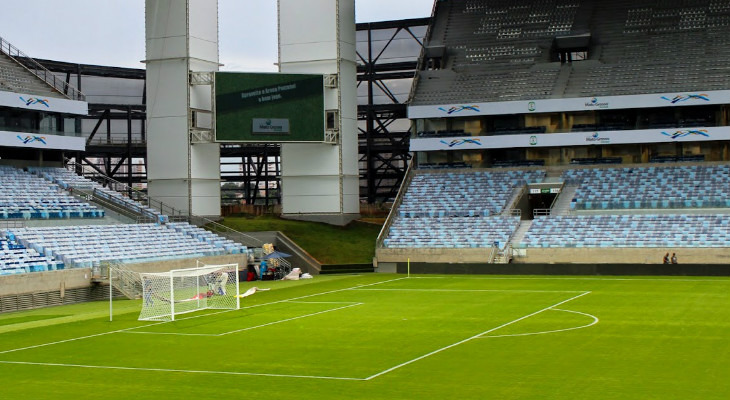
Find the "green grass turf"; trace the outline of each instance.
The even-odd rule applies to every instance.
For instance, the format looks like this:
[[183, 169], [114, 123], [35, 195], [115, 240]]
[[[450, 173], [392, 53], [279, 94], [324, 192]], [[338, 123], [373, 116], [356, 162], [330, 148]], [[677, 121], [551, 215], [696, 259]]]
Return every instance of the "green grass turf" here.
[[293, 240], [322, 264], [342, 264], [371, 263], [374, 255], [376, 239], [382, 225], [355, 221], [344, 227], [335, 226], [322, 223], [288, 220], [272, 216], [263, 216], [259, 217], [226, 217], [221, 223], [240, 232], [269, 231], [280, 231]]
[[730, 278], [499, 277], [489, 276], [421, 276], [406, 278], [400, 275], [374, 274], [365, 276], [330, 276], [295, 282], [256, 282], [259, 286], [273, 289], [244, 299], [242, 310], [222, 312], [210, 311], [184, 315], [174, 322], [153, 324], [136, 320], [141, 301], [115, 301], [114, 322], [108, 322], [108, 304], [103, 302], [0, 315], [0, 392], [4, 398], [75, 399], [257, 398], [304, 399], [730, 399], [730, 345], [726, 344], [730, 326]]

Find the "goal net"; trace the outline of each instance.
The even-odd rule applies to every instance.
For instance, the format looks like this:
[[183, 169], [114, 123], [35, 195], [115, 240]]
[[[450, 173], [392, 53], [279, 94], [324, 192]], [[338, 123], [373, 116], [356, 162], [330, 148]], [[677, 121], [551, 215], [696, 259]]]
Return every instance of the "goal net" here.
[[173, 270], [162, 273], [140, 273], [142, 285], [142, 295], [143, 303], [138, 320], [174, 321], [176, 315], [207, 309], [240, 309], [240, 304], [238, 278], [238, 264], [227, 264], [225, 265], [208, 265], [194, 268]]

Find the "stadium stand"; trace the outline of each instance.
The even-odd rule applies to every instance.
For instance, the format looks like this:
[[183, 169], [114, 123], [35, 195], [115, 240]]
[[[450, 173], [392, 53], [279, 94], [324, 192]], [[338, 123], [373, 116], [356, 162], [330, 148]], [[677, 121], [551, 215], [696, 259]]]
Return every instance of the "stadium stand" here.
[[32, 93], [39, 96], [61, 98], [66, 98], [52, 87], [29, 71], [24, 67], [4, 53], [0, 51], [0, 90], [21, 93]]
[[565, 171], [562, 176], [567, 183], [579, 184], [571, 208], [578, 210], [623, 209], [635, 209], [639, 208], [656, 209], [715, 208], [730, 208], [730, 193], [726, 192], [730, 185], [730, 165], [689, 165], [683, 166], [649, 167], [644, 168], [574, 169]]
[[[52, 260], [58, 265], [62, 265], [68, 268], [87, 268], [100, 265], [102, 261], [112, 261], [126, 263], [132, 263], [233, 254], [245, 253], [247, 248], [239, 244], [187, 223], [172, 223], [164, 225], [154, 224], [127, 224], [60, 227], [20, 228], [9, 229], [4, 232], [5, 239], [10, 243], [16, 242], [27, 249]], [[27, 268], [22, 272], [46, 271], [41, 263], [35, 268]]]
[[497, 215], [504, 211], [516, 188], [523, 187], [529, 182], [539, 182], [544, 179], [545, 171], [540, 170], [478, 171], [451, 170], [442, 172], [422, 172], [415, 175], [398, 211], [398, 215], [393, 222], [383, 243], [386, 248], [484, 248], [496, 245], [503, 247], [508, 241], [519, 224], [519, 217]]
[[[441, 69], [421, 71], [411, 104], [416, 105], [594, 96], [682, 91], [727, 89], [730, 85], [730, 38], [727, 34], [730, 18], [725, 2], [669, 0], [660, 2], [624, 1], [601, 2], [589, 0], [561, 1], [557, 0], [525, 1], [471, 0], [439, 2], [430, 40], [431, 46], [446, 46], [447, 60]], [[563, 64], [557, 62], [554, 43], [556, 37], [588, 34], [592, 43], [586, 61]]]
[[385, 240], [384, 246], [388, 248], [464, 248], [491, 247], [495, 245], [502, 247], [506, 244], [519, 224], [519, 217], [483, 216], [469, 217], [460, 216], [456, 217], [423, 217], [415, 218], [397, 217], [391, 227], [389, 235]]
[[100, 218], [104, 216], [104, 211], [87, 203], [81, 201], [61, 190], [56, 186], [41, 178], [19, 169], [9, 166], [0, 166], [0, 179], [3, 183], [0, 187], [0, 219], [16, 219], [83, 218]]
[[526, 247], [643, 247], [666, 248], [705, 247], [725, 248], [730, 247], [730, 215], [648, 214], [646, 215], [609, 215], [541, 217], [535, 219], [520, 245]]
[[545, 171], [523, 171], [516, 170], [510, 171], [488, 172], [484, 171], [464, 172], [451, 171], [440, 173], [422, 173], [415, 175], [398, 211], [399, 216], [410, 218], [419, 217], [469, 217], [494, 215], [502, 212], [515, 187], [531, 182], [540, 182], [545, 176]]
[[135, 215], [143, 216], [154, 221], [163, 222], [167, 221], [168, 217], [152, 207], [145, 206], [139, 202], [129, 198], [116, 191], [104, 187], [88, 178], [78, 175], [71, 171], [65, 168], [43, 167], [28, 167], [29, 172], [32, 172], [58, 185], [62, 188], [67, 190], [71, 188], [85, 191], [93, 196], [104, 199], [129, 211]]
[[63, 262], [54, 260], [54, 258], [42, 255], [33, 249], [29, 249], [13, 240], [10, 240], [5, 237], [0, 237], [0, 275], [9, 275], [32, 272], [36, 272], [65, 269]]

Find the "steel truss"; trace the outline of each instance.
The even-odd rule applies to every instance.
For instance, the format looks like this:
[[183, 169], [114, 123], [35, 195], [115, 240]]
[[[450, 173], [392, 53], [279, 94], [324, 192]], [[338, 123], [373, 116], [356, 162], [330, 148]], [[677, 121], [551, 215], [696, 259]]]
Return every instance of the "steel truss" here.
[[[359, 95], [358, 116], [359, 125], [360, 197], [370, 203], [386, 201], [395, 197], [410, 159], [409, 148], [409, 124], [407, 118], [407, 95], [392, 88], [407, 86], [408, 90], [417, 68], [425, 34], [431, 18], [357, 24], [358, 38], [358, 90]], [[90, 115], [79, 118], [83, 134], [87, 139], [85, 152], [72, 154], [78, 162], [130, 186], [145, 186], [147, 164], [145, 123], [146, 119], [145, 70], [141, 69], [89, 65], [38, 59], [39, 63], [84, 93], [87, 79], [104, 78], [136, 81], [140, 91], [127, 99], [129, 104], [115, 104], [103, 101], [107, 94], [87, 94]], [[221, 177], [223, 182], [239, 184], [238, 196], [248, 204], [281, 204], [280, 177], [281, 169], [280, 146], [275, 144], [265, 145], [221, 145]], [[405, 45], [410, 49], [405, 55], [402, 50]], [[223, 189], [223, 195], [236, 189]]]

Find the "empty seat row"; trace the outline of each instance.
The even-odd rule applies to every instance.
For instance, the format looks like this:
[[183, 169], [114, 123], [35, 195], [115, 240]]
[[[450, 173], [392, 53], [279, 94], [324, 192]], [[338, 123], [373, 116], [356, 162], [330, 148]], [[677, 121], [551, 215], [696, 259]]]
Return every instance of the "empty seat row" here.
[[730, 247], [730, 215], [665, 214], [667, 215], [606, 215], [540, 217], [535, 219], [523, 239], [520, 245], [526, 247], [611, 247]]

